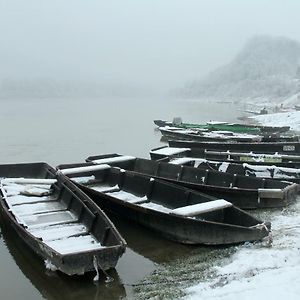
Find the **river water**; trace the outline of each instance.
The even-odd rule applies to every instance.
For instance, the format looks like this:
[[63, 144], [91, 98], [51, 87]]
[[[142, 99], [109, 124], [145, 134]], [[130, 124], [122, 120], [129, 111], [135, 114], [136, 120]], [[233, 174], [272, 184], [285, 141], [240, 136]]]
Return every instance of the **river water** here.
[[[81, 162], [89, 155], [109, 153], [117, 153], [149, 158], [149, 149], [162, 145], [160, 132], [156, 130], [152, 120], [156, 119], [170, 120], [175, 116], [180, 116], [184, 121], [197, 122], [205, 122], [210, 120], [235, 121], [238, 114], [235, 104], [202, 102], [183, 100], [172, 101], [165, 99], [132, 99], [128, 98], [118, 99], [57, 99], [0, 99], [1, 107], [0, 111], [1, 125], [0, 156], [2, 164], [7, 163], [44, 161], [54, 166], [63, 163]], [[174, 285], [174, 283], [188, 281], [196, 268], [200, 278], [202, 268], [206, 268], [209, 261], [217, 258], [220, 250], [223, 255], [231, 252], [234, 248], [218, 249], [181, 245], [162, 239], [151, 231], [113, 216], [114, 223], [128, 243], [128, 249], [119, 261], [116, 269], [108, 273], [115, 279], [112, 283], [104, 283], [104, 276], [98, 284], [92, 282], [93, 274], [89, 276], [68, 277], [61, 274], [46, 271], [42, 261], [31, 252], [2, 221], [0, 216], [1, 225], [0, 240], [0, 299], [83, 299], [147, 299], [153, 297], [157, 299], [168, 299], [181, 296], [181, 284]]]

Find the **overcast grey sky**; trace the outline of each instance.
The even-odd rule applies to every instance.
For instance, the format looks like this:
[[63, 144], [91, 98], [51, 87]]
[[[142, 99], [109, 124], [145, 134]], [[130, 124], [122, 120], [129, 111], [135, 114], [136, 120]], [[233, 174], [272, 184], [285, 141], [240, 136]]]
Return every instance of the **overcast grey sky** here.
[[284, 36], [300, 41], [300, 0], [142, 0], [106, 0], [0, 0], [0, 80], [4, 78], [46, 78], [112, 82], [135, 83], [139, 85], [169, 88], [183, 85], [186, 81], [201, 77], [211, 70], [230, 61], [250, 37], [259, 34], [266, 34], [276, 36]]

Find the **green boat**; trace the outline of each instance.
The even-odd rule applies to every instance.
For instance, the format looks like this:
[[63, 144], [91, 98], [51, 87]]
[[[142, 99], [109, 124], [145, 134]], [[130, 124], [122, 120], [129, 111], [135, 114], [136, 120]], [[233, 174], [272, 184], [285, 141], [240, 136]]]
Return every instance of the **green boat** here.
[[171, 126], [179, 128], [190, 129], [194, 128], [197, 129], [202, 129], [212, 131], [229, 131], [239, 133], [251, 133], [255, 134], [272, 133], [287, 132], [290, 128], [289, 126], [277, 127], [266, 126], [252, 125], [240, 124], [236, 123], [218, 122], [208, 122], [205, 124], [183, 123], [180, 118], [173, 118], [173, 122], [160, 120], [154, 120], [154, 123], [158, 126], [162, 127], [167, 126]]

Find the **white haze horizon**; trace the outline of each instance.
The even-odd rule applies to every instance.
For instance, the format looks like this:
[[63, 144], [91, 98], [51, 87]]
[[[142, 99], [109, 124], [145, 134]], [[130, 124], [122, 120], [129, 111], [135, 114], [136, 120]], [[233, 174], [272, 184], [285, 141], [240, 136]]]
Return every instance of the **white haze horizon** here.
[[188, 81], [200, 79], [215, 69], [230, 62], [250, 38], [257, 35], [280, 36], [300, 41], [299, 22], [298, 14], [300, 7], [300, 2], [290, 0], [286, 1], [257, 0], [242, 2], [237, 0], [219, 1], [180, 0], [148, 1], [133, 0], [123, 1], [101, 1], [91, 0], [87, 2], [59, 0], [48, 1], [28, 0], [0, 0], [0, 34], [1, 38], [0, 57], [0, 83], [4, 80], [33, 80], [48, 79], [60, 82], [68, 82], [99, 83], [110, 86], [127, 86], [133, 88], [164, 92], [184, 86]]

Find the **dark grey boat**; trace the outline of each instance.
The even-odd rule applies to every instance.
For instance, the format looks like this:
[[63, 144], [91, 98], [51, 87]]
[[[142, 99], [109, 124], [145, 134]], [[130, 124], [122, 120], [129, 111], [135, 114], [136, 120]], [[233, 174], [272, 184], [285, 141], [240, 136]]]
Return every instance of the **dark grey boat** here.
[[293, 155], [274, 153], [261, 153], [241, 151], [233, 151], [229, 150], [225, 151], [221, 150], [215, 150], [195, 148], [183, 148], [169, 147], [163, 146], [161, 147], [155, 148], [150, 151], [150, 155], [151, 159], [155, 160], [159, 160], [169, 158], [169, 159], [181, 157], [184, 157], [196, 159], [202, 159], [213, 160], [222, 162], [235, 163], [241, 164], [246, 163], [258, 165], [269, 165], [271, 164], [280, 167], [296, 168], [300, 168], [300, 155]]
[[175, 158], [171, 160], [163, 160], [167, 162], [174, 164], [189, 166], [198, 168], [203, 169], [209, 169], [227, 173], [245, 176], [264, 178], [267, 179], [284, 180], [300, 184], [300, 169], [282, 167], [278, 167], [273, 165], [255, 165], [246, 163], [240, 164], [228, 162], [214, 161], [204, 159], [182, 158]]
[[229, 174], [207, 169], [200, 169], [192, 167], [178, 165], [161, 162], [153, 161], [146, 159], [123, 156], [116, 154], [91, 156], [86, 159], [91, 163], [95, 163], [102, 164], [106, 163], [127, 170], [165, 180], [212, 195], [216, 197], [225, 199], [237, 206], [244, 209], [284, 207], [295, 199], [299, 190], [299, 185], [291, 182], [273, 180]]
[[171, 139], [187, 140], [194, 141], [207, 141], [224, 142], [228, 141], [245, 142], [258, 142], [262, 140], [262, 136], [250, 134], [245, 134], [239, 133], [239, 134], [231, 132], [222, 132], [216, 131], [212, 132], [203, 130], [191, 129], [184, 129], [172, 127], [159, 127], [159, 131], [160, 131], [164, 138]]
[[267, 142], [251, 143], [242, 142], [236, 143], [233, 142], [229, 143], [207, 142], [202, 142], [175, 140], [169, 140], [168, 143], [170, 147], [185, 148], [197, 148], [209, 150], [219, 150], [228, 151], [226, 150], [235, 151], [246, 151], [250, 152], [251, 151], [257, 153], [267, 153], [276, 152], [280, 154], [300, 154], [300, 142], [280, 142], [270, 143], [272, 142], [266, 143]]
[[27, 164], [14, 164], [0, 165], [1, 189], [0, 207], [3, 216], [8, 223], [28, 246], [45, 261], [46, 267], [52, 270], [58, 270], [68, 275], [83, 274], [88, 271], [113, 269], [120, 257], [124, 252], [127, 245], [107, 216], [92, 202], [90, 198], [81, 191], [66, 177], [60, 174], [56, 175], [56, 170], [45, 163], [29, 163]]
[[111, 167], [106, 164], [97, 165], [90, 163], [62, 165], [57, 167], [81, 187], [100, 207], [154, 230], [163, 236], [177, 242], [189, 244], [200, 244], [215, 245], [239, 243], [241, 242], [259, 240], [268, 235], [270, 224], [265, 224], [223, 199], [219, 199], [163, 181], [122, 169]]
[[241, 134], [237, 134], [230, 132], [220, 132], [216, 131], [212, 132], [203, 132], [202, 130], [188, 129], [182, 129], [170, 127], [160, 127], [159, 129], [164, 139], [186, 140], [191, 141], [200, 141], [205, 142], [203, 141], [214, 142], [292, 142], [299, 141], [299, 136], [293, 135], [285, 135], [285, 136], [274, 134], [276, 135], [263, 135]]

